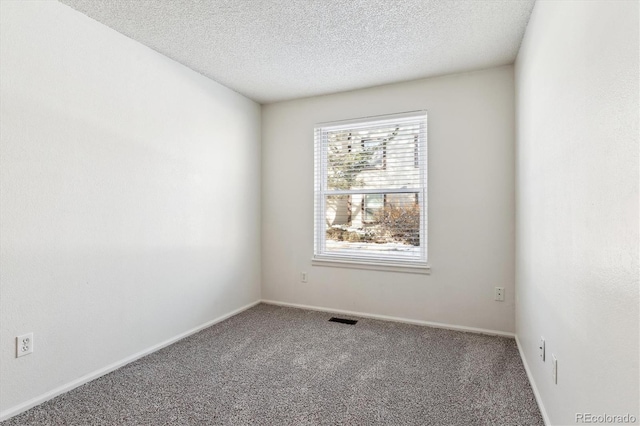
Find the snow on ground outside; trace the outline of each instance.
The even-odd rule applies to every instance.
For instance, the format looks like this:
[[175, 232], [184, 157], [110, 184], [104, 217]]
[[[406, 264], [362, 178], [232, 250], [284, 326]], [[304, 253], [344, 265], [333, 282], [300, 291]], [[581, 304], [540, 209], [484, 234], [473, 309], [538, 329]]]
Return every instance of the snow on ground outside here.
[[387, 254], [407, 256], [419, 256], [420, 252], [420, 247], [399, 243], [381, 243], [383, 244], [373, 243], [352, 242], [331, 240], [327, 239], [326, 242], [326, 251], [347, 250], [360, 251], [362, 250], [370, 252], [379, 252]]

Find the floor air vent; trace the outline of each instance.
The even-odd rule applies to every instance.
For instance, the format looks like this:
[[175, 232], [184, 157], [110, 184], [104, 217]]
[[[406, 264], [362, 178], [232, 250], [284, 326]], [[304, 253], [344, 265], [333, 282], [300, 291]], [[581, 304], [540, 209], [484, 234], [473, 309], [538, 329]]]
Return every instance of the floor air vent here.
[[336, 322], [346, 324], [353, 325], [357, 323], [357, 320], [353, 320], [335, 317], [333, 317], [328, 320], [331, 322]]

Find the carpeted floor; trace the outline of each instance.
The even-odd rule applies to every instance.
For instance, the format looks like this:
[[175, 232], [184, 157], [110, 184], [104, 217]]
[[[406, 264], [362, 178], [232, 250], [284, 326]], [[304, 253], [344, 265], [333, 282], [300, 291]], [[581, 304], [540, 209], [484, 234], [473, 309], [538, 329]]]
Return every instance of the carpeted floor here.
[[267, 425], [543, 425], [542, 420], [513, 339], [489, 336], [359, 318], [356, 326], [329, 322], [330, 314], [262, 304], [6, 421], [1, 425], [205, 425], [209, 424], [242, 425], [246, 424]]

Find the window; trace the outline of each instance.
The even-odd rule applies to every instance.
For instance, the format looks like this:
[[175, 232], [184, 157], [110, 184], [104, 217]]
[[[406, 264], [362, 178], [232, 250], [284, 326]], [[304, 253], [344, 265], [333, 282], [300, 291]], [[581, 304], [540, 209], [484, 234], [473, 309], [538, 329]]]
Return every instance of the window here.
[[386, 169], [386, 140], [367, 140], [363, 139], [361, 142], [361, 150], [364, 152], [371, 152], [371, 160], [364, 167], [367, 169]]
[[374, 223], [380, 220], [381, 215], [384, 211], [386, 195], [384, 194], [363, 194], [363, 211], [362, 211], [364, 223]]
[[334, 263], [359, 267], [367, 265], [374, 269], [427, 270], [427, 123], [425, 111], [322, 124], [315, 128], [315, 235], [314, 264]]

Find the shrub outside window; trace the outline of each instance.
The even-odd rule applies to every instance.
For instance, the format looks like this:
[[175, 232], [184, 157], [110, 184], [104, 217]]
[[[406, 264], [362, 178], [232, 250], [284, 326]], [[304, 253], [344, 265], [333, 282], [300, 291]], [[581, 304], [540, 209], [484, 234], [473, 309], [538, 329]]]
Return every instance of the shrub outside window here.
[[416, 112], [321, 124], [315, 128], [315, 225], [314, 260], [420, 267], [427, 267], [427, 128], [426, 111]]

